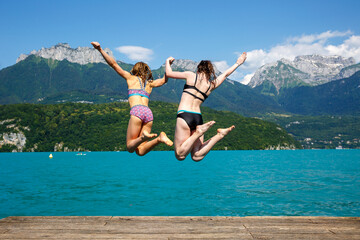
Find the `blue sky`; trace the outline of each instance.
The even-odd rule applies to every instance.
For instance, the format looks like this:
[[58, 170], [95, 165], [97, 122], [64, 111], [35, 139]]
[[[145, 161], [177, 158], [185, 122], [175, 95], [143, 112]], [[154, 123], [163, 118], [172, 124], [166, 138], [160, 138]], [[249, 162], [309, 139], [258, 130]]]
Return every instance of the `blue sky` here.
[[118, 60], [133, 63], [143, 59], [154, 69], [160, 67], [168, 56], [172, 56], [179, 59], [189, 59], [197, 61], [207, 59], [214, 61], [221, 70], [235, 62], [239, 53], [245, 51], [249, 53], [247, 61], [232, 77], [241, 81], [263, 64], [285, 57], [291, 59], [297, 55], [311, 54], [336, 55], [355, 58], [358, 63], [360, 59], [360, 0], [325, 1], [308, 0], [280, 1], [234, 1], [230, 0], [218, 1], [186, 1], [119, 1], [65, 0], [61, 1], [37, 0], [0, 0], [1, 43], [0, 54], [0, 69], [15, 64], [17, 57], [22, 53], [28, 54], [33, 50], [50, 47], [59, 43], [69, 43], [72, 48], [90, 46], [90, 41], [98, 41], [104, 47], [110, 48]]

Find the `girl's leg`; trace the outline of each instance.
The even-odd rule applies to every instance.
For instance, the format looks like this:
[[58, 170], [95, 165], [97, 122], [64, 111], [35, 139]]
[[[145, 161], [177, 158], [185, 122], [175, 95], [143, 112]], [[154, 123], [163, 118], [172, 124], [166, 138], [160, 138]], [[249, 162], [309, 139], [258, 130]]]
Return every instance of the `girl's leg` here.
[[127, 131], [127, 150], [131, 153], [135, 151], [141, 143], [142, 143], [152, 138], [157, 136], [157, 134], [150, 134], [151, 131], [152, 121], [150, 127], [143, 131], [142, 129], [143, 127], [142, 121], [138, 117], [131, 115], [130, 118]]
[[216, 143], [226, 136], [227, 134], [235, 128], [234, 124], [233, 126], [223, 129], [218, 129], [217, 131], [218, 133], [214, 136], [205, 142], [203, 144], [203, 136], [196, 141], [194, 145], [194, 147], [191, 154], [194, 161], [199, 161], [203, 159]]
[[177, 118], [174, 142], [175, 140], [175, 155], [178, 160], [184, 160], [188, 154], [189, 154], [192, 149], [194, 144], [215, 122], [213, 121], [200, 125], [198, 125], [195, 131], [191, 132], [190, 133], [190, 129], [184, 119], [180, 118]]
[[[160, 143], [164, 143], [169, 146], [173, 146], [173, 142], [169, 139], [165, 133], [166, 132], [161, 132], [159, 136], [156, 138], [152, 140], [141, 143], [136, 150], [136, 153], [140, 156], [142, 156], [146, 154], [150, 151], [157, 145]], [[152, 121], [143, 125], [142, 130], [142, 132], [151, 132], [151, 130], [153, 122]]]

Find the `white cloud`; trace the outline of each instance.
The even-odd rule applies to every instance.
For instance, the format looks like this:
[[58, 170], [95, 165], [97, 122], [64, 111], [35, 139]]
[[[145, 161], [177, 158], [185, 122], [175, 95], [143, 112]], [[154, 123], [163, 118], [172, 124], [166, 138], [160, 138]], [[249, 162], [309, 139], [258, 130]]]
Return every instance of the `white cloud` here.
[[245, 76], [241, 82], [242, 83], [246, 85], [250, 82], [251, 79], [254, 75], [254, 73], [249, 74], [245, 75]]
[[354, 35], [349, 38], [345, 40], [342, 44], [335, 46], [337, 45], [326, 45], [325, 50], [331, 55], [338, 55], [348, 57], [354, 57], [356, 61], [360, 61], [360, 36], [356, 36]]
[[[213, 63], [217, 69], [221, 72], [223, 72], [227, 70], [230, 66], [228, 65], [226, 61], [214, 61]], [[230, 76], [229, 78], [235, 80], [239, 81], [243, 79], [244, 77], [244, 73], [236, 71], [234, 71]], [[250, 79], [249, 80], [250, 82]]]
[[153, 50], [138, 46], [119, 46], [121, 47], [117, 47], [116, 50], [124, 54], [130, 59], [134, 61], [149, 61], [152, 59], [153, 51]]
[[229, 66], [226, 61], [214, 61], [213, 63], [217, 69], [221, 72], [223, 72], [229, 68]]
[[[260, 49], [252, 50], [248, 52], [246, 62], [241, 67], [245, 72], [249, 73], [242, 79], [235, 79], [245, 84], [249, 81], [250, 76], [254, 74], [257, 69], [265, 64], [277, 61], [283, 58], [293, 60], [296, 56], [303, 55], [317, 54], [324, 55], [337, 55], [348, 58], [353, 57], [358, 63], [360, 60], [360, 36], [355, 35], [350, 31], [341, 32], [337, 31], [328, 31], [318, 34], [305, 35], [298, 37], [289, 38], [285, 43], [277, 45], [268, 50]], [[341, 38], [342, 41], [338, 44], [329, 44], [335, 38]], [[242, 55], [239, 51], [234, 53], [238, 56]]]
[[352, 34], [352, 32], [350, 31], [343, 32], [335, 31], [328, 31], [320, 34], [304, 35], [300, 37], [296, 37], [290, 38], [289, 37], [288, 42], [309, 43], [311, 43], [317, 41], [323, 42], [328, 40], [329, 39], [337, 37], [342, 37], [347, 36]]

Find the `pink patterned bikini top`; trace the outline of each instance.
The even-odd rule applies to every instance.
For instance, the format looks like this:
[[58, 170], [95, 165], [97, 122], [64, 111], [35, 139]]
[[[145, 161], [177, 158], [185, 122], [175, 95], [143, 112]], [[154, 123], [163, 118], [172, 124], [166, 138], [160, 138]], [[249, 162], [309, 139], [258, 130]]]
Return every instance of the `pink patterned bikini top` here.
[[144, 97], [149, 98], [150, 94], [149, 93], [145, 91], [146, 83], [146, 82], [145, 80], [145, 85], [143, 86], [142, 87], [141, 81], [139, 77], [136, 78], [138, 78], [141, 89], [128, 89], [128, 97], [129, 97], [137, 95]]

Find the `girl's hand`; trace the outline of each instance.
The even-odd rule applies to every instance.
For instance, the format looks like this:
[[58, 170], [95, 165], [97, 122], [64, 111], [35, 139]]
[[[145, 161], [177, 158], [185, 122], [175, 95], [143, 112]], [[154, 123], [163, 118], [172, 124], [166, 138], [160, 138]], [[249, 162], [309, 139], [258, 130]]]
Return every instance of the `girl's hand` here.
[[97, 42], [91, 42], [91, 43], [95, 49], [99, 50], [100, 48], [100, 44]]
[[240, 65], [244, 63], [247, 57], [247, 53], [245, 52], [243, 52], [241, 56], [237, 59], [236, 64]]
[[174, 61], [175, 59], [173, 57], [169, 57], [166, 61], [169, 61], [170, 66]]

